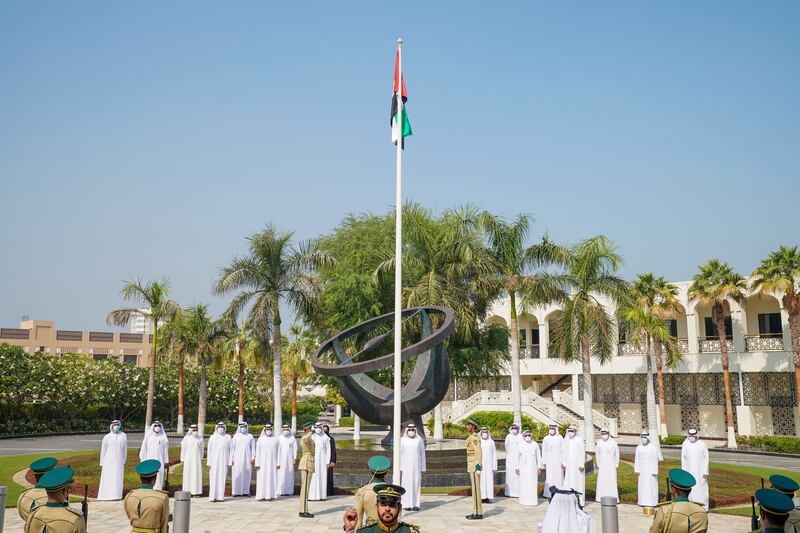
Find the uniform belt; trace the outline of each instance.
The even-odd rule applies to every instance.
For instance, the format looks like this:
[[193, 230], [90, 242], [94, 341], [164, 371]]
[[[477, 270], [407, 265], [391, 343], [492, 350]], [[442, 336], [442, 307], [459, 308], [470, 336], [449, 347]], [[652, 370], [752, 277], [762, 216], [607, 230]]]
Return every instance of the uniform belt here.
[[131, 533], [160, 533], [160, 528], [148, 528], [132, 526]]

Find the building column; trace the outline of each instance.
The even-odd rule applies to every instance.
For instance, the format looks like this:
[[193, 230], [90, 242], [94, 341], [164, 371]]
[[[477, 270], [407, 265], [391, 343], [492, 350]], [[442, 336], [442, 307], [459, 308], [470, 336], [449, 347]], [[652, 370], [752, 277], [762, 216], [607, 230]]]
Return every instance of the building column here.
[[580, 400], [579, 394], [580, 384], [579, 378], [580, 374], [572, 374], [572, 392], [573, 400], [575, 404], [579, 404]]
[[549, 323], [545, 320], [539, 323], [539, 340], [540, 344], [539, 348], [540, 352], [540, 358], [545, 359], [549, 357], [549, 352], [548, 348], [549, 342]]
[[[786, 310], [783, 306], [783, 302], [779, 299], [783, 342], [783, 346], [785, 351], [790, 352], [790, 357], [792, 352], [791, 343], [791, 333], [789, 325], [788, 314]], [[800, 391], [797, 392], [800, 394]]]
[[746, 314], [743, 308], [736, 302], [731, 302], [731, 314], [732, 330], [734, 351], [740, 354], [745, 353], [745, 342]]
[[357, 414], [353, 413], [354, 417], [354, 428], [353, 439], [356, 440], [360, 440], [361, 426], [361, 420], [359, 416]]
[[690, 355], [699, 353], [698, 324], [698, 318], [694, 311], [686, 314], [687, 322], [687, 335]]

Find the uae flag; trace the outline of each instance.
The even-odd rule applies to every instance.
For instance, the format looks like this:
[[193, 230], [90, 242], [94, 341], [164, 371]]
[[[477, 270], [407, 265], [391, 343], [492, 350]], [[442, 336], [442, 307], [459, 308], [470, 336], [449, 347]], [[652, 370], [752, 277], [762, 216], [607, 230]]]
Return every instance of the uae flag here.
[[[400, 51], [398, 50], [396, 56], [396, 60], [394, 74], [394, 81], [390, 119], [390, 124], [392, 131], [392, 143], [397, 144], [398, 139], [401, 139], [401, 148], [404, 148], [404, 138], [412, 134], [410, 123], [406, 111], [407, 92], [404, 80], [400, 72]], [[399, 90], [402, 90], [402, 109], [398, 111], [398, 100], [397, 96]]]

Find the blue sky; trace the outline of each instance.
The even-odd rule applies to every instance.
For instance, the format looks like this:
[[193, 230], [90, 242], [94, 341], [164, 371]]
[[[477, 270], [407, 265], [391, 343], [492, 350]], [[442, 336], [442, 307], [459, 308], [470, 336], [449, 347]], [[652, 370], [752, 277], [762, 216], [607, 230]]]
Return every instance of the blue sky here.
[[64, 329], [102, 329], [107, 311], [121, 304], [118, 293], [124, 278], [170, 276], [175, 299], [186, 305], [205, 301], [217, 313], [227, 304], [209, 293], [218, 269], [246, 247], [245, 237], [271, 222], [306, 239], [331, 230], [346, 212], [387, 211], [394, 202], [394, 154], [388, 124], [394, 42], [402, 35], [410, 117], [415, 132], [406, 149], [405, 196], [437, 211], [469, 202], [509, 217], [524, 211], [536, 217], [535, 231], [568, 243], [600, 232], [616, 240], [625, 258], [624, 276], [651, 270], [675, 280], [689, 279], [702, 261], [719, 256], [746, 274], [778, 243], [799, 244], [800, 92], [800, 4], [793, 2], [554, 3], [201, 2], [136, 3], [19, 1], [0, 4], [0, 325], [13, 328], [21, 315], [54, 320]]

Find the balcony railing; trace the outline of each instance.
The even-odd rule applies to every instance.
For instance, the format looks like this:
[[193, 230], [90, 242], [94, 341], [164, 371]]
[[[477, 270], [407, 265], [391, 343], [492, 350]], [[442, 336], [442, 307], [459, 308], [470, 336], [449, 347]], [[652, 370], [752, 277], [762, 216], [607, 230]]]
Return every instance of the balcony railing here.
[[688, 354], [689, 352], [689, 343], [688, 338], [678, 338], [677, 341], [678, 349], [679, 353], [684, 354]]
[[622, 356], [633, 355], [646, 355], [646, 345], [642, 344], [626, 342], [620, 342], [618, 345], [618, 355]]
[[[721, 351], [719, 338], [711, 337], [704, 338], [699, 338], [699, 353], [720, 353]], [[732, 339], [726, 339], [726, 344], [728, 352], [732, 352], [734, 349], [734, 347]]]
[[526, 346], [520, 346], [520, 357], [525, 359], [528, 358], [540, 358], [540, 345], [528, 345]]
[[762, 335], [753, 335], [745, 337], [745, 348], [747, 352], [768, 351], [784, 351], [784, 346], [783, 339], [781, 334], [766, 334]]

